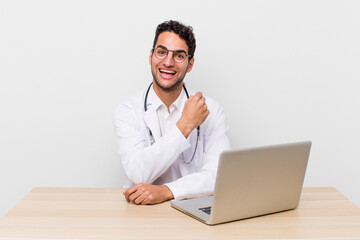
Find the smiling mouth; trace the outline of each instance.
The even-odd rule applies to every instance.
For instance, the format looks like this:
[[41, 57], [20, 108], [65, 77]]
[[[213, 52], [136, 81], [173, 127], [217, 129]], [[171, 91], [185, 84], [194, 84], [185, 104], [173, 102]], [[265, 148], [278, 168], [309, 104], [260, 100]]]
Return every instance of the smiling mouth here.
[[161, 74], [172, 75], [172, 76], [176, 74], [176, 72], [175, 71], [165, 70], [159, 69], [159, 70]]

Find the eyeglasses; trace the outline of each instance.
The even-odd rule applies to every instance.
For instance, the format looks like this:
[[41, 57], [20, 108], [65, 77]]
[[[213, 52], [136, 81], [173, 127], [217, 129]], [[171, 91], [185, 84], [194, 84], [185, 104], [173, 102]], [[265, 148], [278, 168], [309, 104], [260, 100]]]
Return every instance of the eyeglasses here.
[[186, 58], [192, 56], [187, 54], [186, 53], [184, 50], [169, 50], [162, 46], [158, 46], [157, 48], [153, 48], [153, 53], [155, 54], [156, 58], [160, 60], [164, 60], [168, 55], [169, 52], [173, 52], [173, 57], [174, 61], [178, 63], [182, 63]]

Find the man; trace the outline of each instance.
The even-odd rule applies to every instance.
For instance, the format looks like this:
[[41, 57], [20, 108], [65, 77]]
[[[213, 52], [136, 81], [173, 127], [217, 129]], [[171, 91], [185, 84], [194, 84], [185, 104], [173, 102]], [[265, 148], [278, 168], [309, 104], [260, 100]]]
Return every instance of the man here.
[[124, 169], [128, 179], [126, 185], [127, 189], [124, 194], [127, 201], [137, 204], [155, 204], [171, 199], [180, 199], [212, 194], [214, 186], [219, 156], [221, 152], [230, 148], [229, 141], [226, 132], [225, 118], [222, 108], [214, 101], [203, 96], [201, 92], [189, 96], [183, 82], [185, 75], [193, 69], [196, 43], [192, 28], [175, 21], [167, 21], [157, 26], [153, 47], [150, 52], [149, 61], [153, 78], [152, 82], [147, 90], [134, 96], [122, 103], [117, 105], [114, 112], [114, 123], [116, 139]]

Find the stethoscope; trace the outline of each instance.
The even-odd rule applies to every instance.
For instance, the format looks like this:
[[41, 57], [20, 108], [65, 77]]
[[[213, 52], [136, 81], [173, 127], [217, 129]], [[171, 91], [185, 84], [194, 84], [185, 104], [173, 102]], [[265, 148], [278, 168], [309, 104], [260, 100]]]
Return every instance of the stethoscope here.
[[[193, 160], [196, 152], [199, 139], [200, 130], [200, 126], [197, 126], [197, 138], [194, 152], [190, 161], [186, 163], [184, 158], [184, 163], [187, 164], [193, 163], [192, 162]], [[144, 107], [145, 113], [147, 110], [147, 100], [149, 92], [153, 83], [151, 83], [148, 88], [145, 95], [144, 103]], [[149, 127], [150, 140], [151, 146], [155, 141], [152, 132]], [[183, 83], [183, 88], [186, 94], [187, 98], [189, 98], [189, 95], [187, 90], [184, 84]]]

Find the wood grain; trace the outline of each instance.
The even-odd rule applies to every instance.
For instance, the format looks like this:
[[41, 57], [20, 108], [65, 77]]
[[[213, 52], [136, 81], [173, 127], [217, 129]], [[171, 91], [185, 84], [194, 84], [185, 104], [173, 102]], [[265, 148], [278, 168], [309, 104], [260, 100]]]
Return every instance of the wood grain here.
[[360, 238], [360, 209], [334, 188], [330, 187], [303, 188], [302, 196], [299, 207], [295, 210], [213, 226], [208, 226], [195, 220], [172, 208], [169, 202], [155, 205], [141, 206], [127, 203], [122, 195], [123, 189], [91, 188], [35, 188], [28, 194], [11, 210], [0, 220], [0, 239], [154, 239], [280, 239], [353, 238]]

